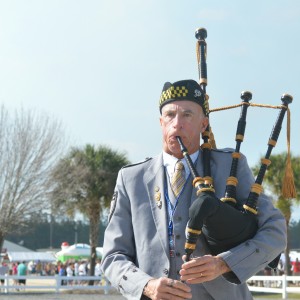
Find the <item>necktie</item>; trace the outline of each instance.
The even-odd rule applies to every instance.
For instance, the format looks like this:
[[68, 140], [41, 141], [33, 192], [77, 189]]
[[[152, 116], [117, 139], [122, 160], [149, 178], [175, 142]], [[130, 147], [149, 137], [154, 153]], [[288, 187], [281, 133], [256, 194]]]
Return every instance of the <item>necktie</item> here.
[[177, 198], [181, 191], [184, 185], [185, 181], [185, 171], [183, 163], [179, 160], [178, 160], [175, 165], [175, 171], [171, 179], [171, 186], [175, 196]]

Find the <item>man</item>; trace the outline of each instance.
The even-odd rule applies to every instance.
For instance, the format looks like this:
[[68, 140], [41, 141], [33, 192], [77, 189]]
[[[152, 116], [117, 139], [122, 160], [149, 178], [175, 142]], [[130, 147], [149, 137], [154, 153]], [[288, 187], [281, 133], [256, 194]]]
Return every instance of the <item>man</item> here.
[[[17, 271], [17, 275], [20, 276], [26, 276], [27, 272], [27, 268], [24, 260], [22, 263], [18, 264]], [[26, 279], [19, 279], [19, 284], [21, 287], [22, 283], [24, 285], [26, 285]]]
[[[208, 125], [208, 104], [203, 102], [200, 91], [200, 87], [194, 80], [184, 80], [178, 82], [165, 84], [160, 101], [160, 122], [163, 139], [163, 152], [158, 156], [141, 163], [124, 167], [119, 172], [104, 241], [104, 255], [102, 261], [102, 268], [105, 275], [118, 290], [128, 299], [217, 299], [246, 300], [252, 298], [245, 281], [265, 266], [284, 250], [286, 243], [286, 230], [284, 218], [280, 212], [274, 208], [269, 199], [262, 194], [259, 199], [258, 232], [253, 238], [231, 249], [216, 256], [211, 255], [203, 235], [199, 236], [193, 257], [189, 262], [183, 263], [185, 238], [185, 229], [188, 219], [188, 209], [197, 197], [196, 192], [192, 187], [192, 178], [175, 136], [180, 136], [188, 151], [200, 176], [203, 176], [202, 152], [200, 148], [200, 135]], [[211, 154], [211, 170], [217, 198], [223, 198], [231, 164], [231, 151], [213, 150]], [[243, 203], [247, 198], [254, 179], [244, 156], [240, 160], [237, 173], [239, 182], [237, 189], [237, 200]], [[185, 174], [185, 183], [181, 182], [179, 191], [173, 187], [173, 183], [177, 167], [178, 160], [183, 163]], [[224, 274], [234, 274], [231, 276], [221, 276]]]
[[[0, 267], [0, 276], [4, 276], [4, 275], [8, 274], [9, 268], [6, 263], [2, 262], [1, 266]], [[5, 281], [5, 278], [1, 278], [0, 283], [1, 281], [1, 285], [4, 285]]]

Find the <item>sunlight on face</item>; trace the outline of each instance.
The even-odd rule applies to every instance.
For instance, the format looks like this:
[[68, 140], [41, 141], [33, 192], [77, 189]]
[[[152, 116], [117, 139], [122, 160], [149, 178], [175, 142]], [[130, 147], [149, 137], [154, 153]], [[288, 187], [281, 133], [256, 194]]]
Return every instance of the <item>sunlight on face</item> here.
[[207, 126], [208, 122], [208, 118], [204, 114], [202, 109], [200, 105], [191, 101], [176, 101], [165, 105], [162, 109], [162, 114], [160, 118], [160, 124], [162, 129], [163, 139], [163, 150], [168, 153], [178, 158], [182, 158], [182, 153], [181, 153], [179, 145], [177, 141], [176, 136], [180, 136], [190, 155], [199, 149], [200, 141], [200, 133], [204, 131]]

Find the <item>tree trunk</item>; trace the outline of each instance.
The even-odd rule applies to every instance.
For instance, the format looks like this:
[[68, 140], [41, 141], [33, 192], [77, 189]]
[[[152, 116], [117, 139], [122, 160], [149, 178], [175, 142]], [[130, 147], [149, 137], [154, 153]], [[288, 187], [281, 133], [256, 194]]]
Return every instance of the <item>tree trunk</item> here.
[[0, 231], [0, 252], [1, 254], [4, 242], [4, 236], [1, 230]]
[[286, 219], [287, 231], [287, 246], [285, 250], [285, 267], [284, 265], [285, 274], [290, 276], [291, 274], [291, 267], [289, 252], [290, 254], [290, 240], [289, 229], [289, 225], [290, 219]]
[[[89, 274], [90, 276], [94, 276], [95, 272], [95, 268], [97, 256], [96, 248], [98, 243], [99, 235], [99, 227], [100, 219], [99, 214], [95, 213], [94, 213], [90, 220], [90, 240], [91, 252], [90, 265]], [[89, 280], [89, 285], [93, 285], [94, 283], [95, 282], [91, 280], [90, 282]]]
[[290, 252], [290, 242], [289, 229], [289, 225], [291, 217], [291, 208], [292, 204], [290, 200], [286, 199], [281, 196], [280, 196], [276, 204], [277, 208], [279, 208], [283, 214], [286, 222], [287, 232], [287, 246], [284, 253], [285, 257], [285, 260], [284, 271], [286, 275], [291, 275], [290, 260], [289, 254]]

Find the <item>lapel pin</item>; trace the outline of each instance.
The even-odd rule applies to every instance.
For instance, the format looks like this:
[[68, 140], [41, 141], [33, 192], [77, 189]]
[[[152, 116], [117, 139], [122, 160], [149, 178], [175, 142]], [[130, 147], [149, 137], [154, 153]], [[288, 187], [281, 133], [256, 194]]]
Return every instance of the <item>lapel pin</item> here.
[[160, 210], [161, 206], [162, 207], [161, 195], [159, 187], [156, 186], [155, 189], [155, 196], [156, 204]]

